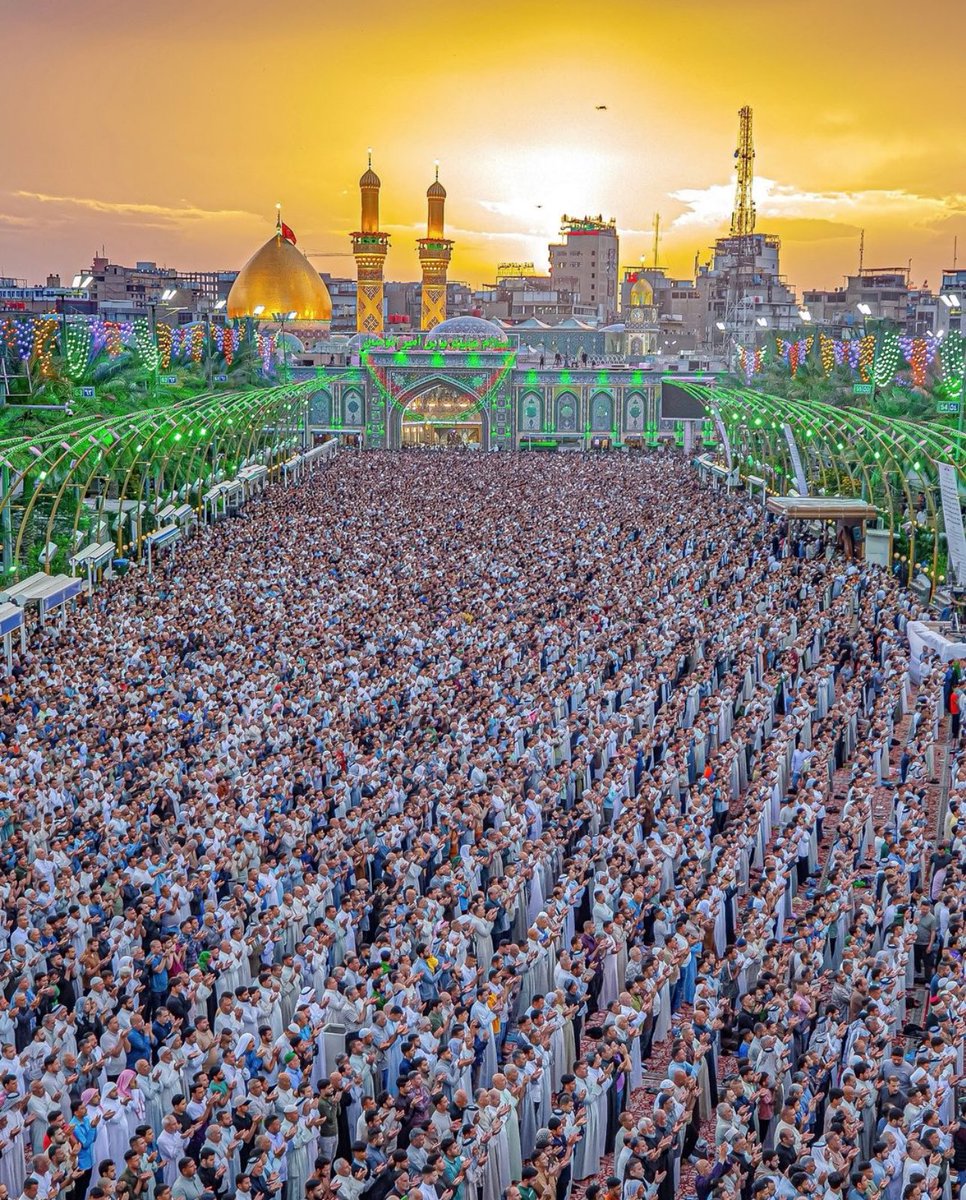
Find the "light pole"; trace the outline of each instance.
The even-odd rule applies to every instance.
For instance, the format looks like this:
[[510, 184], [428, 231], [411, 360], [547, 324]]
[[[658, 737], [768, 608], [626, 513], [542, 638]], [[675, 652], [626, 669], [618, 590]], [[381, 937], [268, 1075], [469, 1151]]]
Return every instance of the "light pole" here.
[[[254, 324], [250, 325], [249, 330], [251, 341], [250, 345], [257, 353], [257, 328], [258, 322], [265, 310], [265, 305], [258, 305], [253, 308], [252, 312], [254, 320]], [[263, 370], [264, 364], [263, 361], [260, 365], [259, 370]]]
[[283, 383], [287, 378], [287, 344], [285, 340], [285, 324], [286, 320], [294, 320], [298, 317], [296, 311], [291, 311], [287, 313], [274, 313], [273, 318], [280, 326], [281, 330], [282, 352], [282, 375]]
[[[871, 389], [869, 403], [870, 408], [874, 408], [877, 384], [876, 377], [876, 364], [878, 345], [878, 339], [877, 330], [873, 327], [872, 334], [874, 340], [872, 364], [870, 374]], [[872, 309], [868, 303], [857, 303], [857, 310], [863, 318], [862, 331], [863, 337], [867, 336], [871, 325]]]
[[[963, 409], [966, 398], [966, 357], [961, 375], [958, 399], [957, 426], [957, 434], [961, 435], [963, 431]], [[950, 318], [955, 313], [961, 317], [961, 304], [959, 294], [945, 293], [940, 295], [940, 300], [949, 311]], [[962, 327], [960, 318], [959, 334], [962, 338]], [[948, 332], [952, 332], [950, 325]]]
[[[67, 343], [69, 300], [65, 294], [61, 301], [61, 345], [63, 360], [63, 367], [65, 374], [68, 374], [68, 360]], [[82, 291], [88, 289], [94, 278], [90, 275], [77, 274], [73, 277], [72, 286], [72, 291]]]
[[[149, 301], [149, 308], [151, 316], [151, 334], [155, 351], [155, 364], [154, 371], [155, 395], [159, 391], [160, 383], [160, 354], [157, 336], [157, 314], [158, 300]], [[172, 288], [166, 288], [161, 292], [160, 302], [169, 304], [176, 294], [176, 290]]]
[[[206, 302], [206, 306], [202, 313], [205, 325], [206, 351], [205, 355], [206, 369], [206, 380], [209, 392], [213, 391], [212, 352], [211, 327], [211, 312], [208, 306], [210, 302]], [[222, 299], [217, 301], [214, 306], [215, 311], [219, 312], [225, 308], [226, 301]]]

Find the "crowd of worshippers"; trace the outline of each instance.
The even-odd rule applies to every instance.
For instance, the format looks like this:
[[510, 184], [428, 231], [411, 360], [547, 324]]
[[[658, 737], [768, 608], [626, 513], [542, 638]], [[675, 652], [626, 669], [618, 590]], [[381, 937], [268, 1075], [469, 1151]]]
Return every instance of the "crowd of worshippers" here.
[[106, 585], [61, 629], [38, 630], [2, 684], [0, 784], [0, 1200], [333, 1200], [669, 1200], [676, 1197], [950, 1200], [966, 1176], [966, 1142], [956, 1116], [964, 1034], [963, 834], [959, 768], [939, 839], [931, 803], [947, 730], [945, 675], [927, 656], [921, 686], [910, 685], [904, 627], [918, 605], [879, 567], [795, 556], [767, 536], [759, 505], [710, 492], [677, 456], [497, 455], [436, 457], [348, 453], [298, 487], [275, 487], [156, 567], [153, 583], [135, 575]]

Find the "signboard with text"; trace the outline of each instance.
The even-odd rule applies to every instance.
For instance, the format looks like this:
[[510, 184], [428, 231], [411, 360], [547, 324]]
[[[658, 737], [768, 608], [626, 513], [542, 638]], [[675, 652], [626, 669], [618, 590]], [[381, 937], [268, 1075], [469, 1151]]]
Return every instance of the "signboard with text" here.
[[939, 463], [938, 470], [942, 505], [950, 566], [957, 582], [961, 584], [966, 580], [966, 536], [964, 530], [957, 470], [951, 463]]

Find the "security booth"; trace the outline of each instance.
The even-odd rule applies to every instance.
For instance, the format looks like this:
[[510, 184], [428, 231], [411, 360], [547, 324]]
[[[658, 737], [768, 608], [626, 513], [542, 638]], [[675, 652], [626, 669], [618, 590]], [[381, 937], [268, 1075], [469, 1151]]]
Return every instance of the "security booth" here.
[[92, 590], [94, 578], [108, 566], [116, 555], [116, 546], [113, 542], [94, 542], [84, 547], [68, 560], [68, 564], [72, 571], [80, 570], [86, 573], [88, 591]]
[[267, 482], [269, 473], [266, 465], [250, 465], [242, 468], [238, 474], [238, 480], [242, 483], [246, 500], [259, 491], [263, 490]]
[[194, 508], [189, 504], [183, 504], [176, 508], [172, 515], [172, 519], [179, 527], [184, 535], [188, 536], [193, 532], [198, 523], [198, 515]]
[[297, 453], [281, 464], [284, 485], [288, 485], [290, 479], [294, 482], [298, 482], [301, 478], [305, 471], [305, 461], [304, 456]]
[[226, 515], [236, 515], [240, 507], [246, 498], [244, 483], [239, 477], [222, 482], [219, 486], [224, 502]]
[[46, 572], [36, 572], [25, 579], [0, 588], [0, 603], [15, 602], [17, 597], [28, 592], [37, 585], [50, 578]]
[[[849, 560], [865, 558], [866, 525], [878, 519], [879, 513], [875, 506], [859, 499], [847, 497], [828, 497], [774, 496], [767, 499], [767, 511], [787, 520], [790, 536], [809, 528], [816, 535], [815, 545], [824, 548], [831, 546]], [[806, 552], [803, 557], [815, 557]]]
[[182, 534], [178, 525], [170, 524], [145, 536], [144, 542], [147, 552], [148, 575], [150, 579], [153, 574], [153, 564], [156, 553], [167, 546], [173, 549]]
[[301, 456], [309, 470], [313, 470], [317, 464], [329, 461], [334, 457], [338, 449], [338, 441], [334, 438], [306, 450]]
[[719, 490], [723, 486], [725, 490], [730, 491], [731, 487], [735, 485], [736, 472], [719, 463], [709, 454], [699, 456], [695, 460], [695, 465], [701, 478], [705, 481], [710, 483], [715, 490]]
[[26, 634], [23, 617], [23, 609], [12, 603], [2, 603], [0, 607], [0, 634], [3, 640], [3, 649], [8, 673], [12, 668], [12, 642], [13, 634], [19, 630], [21, 652], [26, 651]]
[[765, 479], [759, 476], [751, 475], [744, 476], [746, 486], [751, 499], [760, 499], [763, 507], [763, 512], [766, 508], [767, 496], [767, 484]]
[[216, 522], [222, 514], [219, 510], [222, 494], [220, 486], [216, 484], [202, 495], [204, 519], [206, 524]]
[[14, 604], [23, 609], [30, 607], [36, 607], [40, 628], [45, 629], [47, 614], [61, 608], [62, 625], [66, 626], [66, 604], [80, 594], [82, 587], [82, 580], [71, 576], [41, 573], [30, 577], [22, 588], [13, 589], [10, 598]]

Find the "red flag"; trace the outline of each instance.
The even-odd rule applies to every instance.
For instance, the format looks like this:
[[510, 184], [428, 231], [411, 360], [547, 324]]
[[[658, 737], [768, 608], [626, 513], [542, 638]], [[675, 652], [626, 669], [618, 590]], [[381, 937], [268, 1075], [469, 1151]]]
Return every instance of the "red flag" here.
[[293, 245], [297, 244], [296, 236], [291, 228], [282, 221], [280, 228], [282, 237]]

